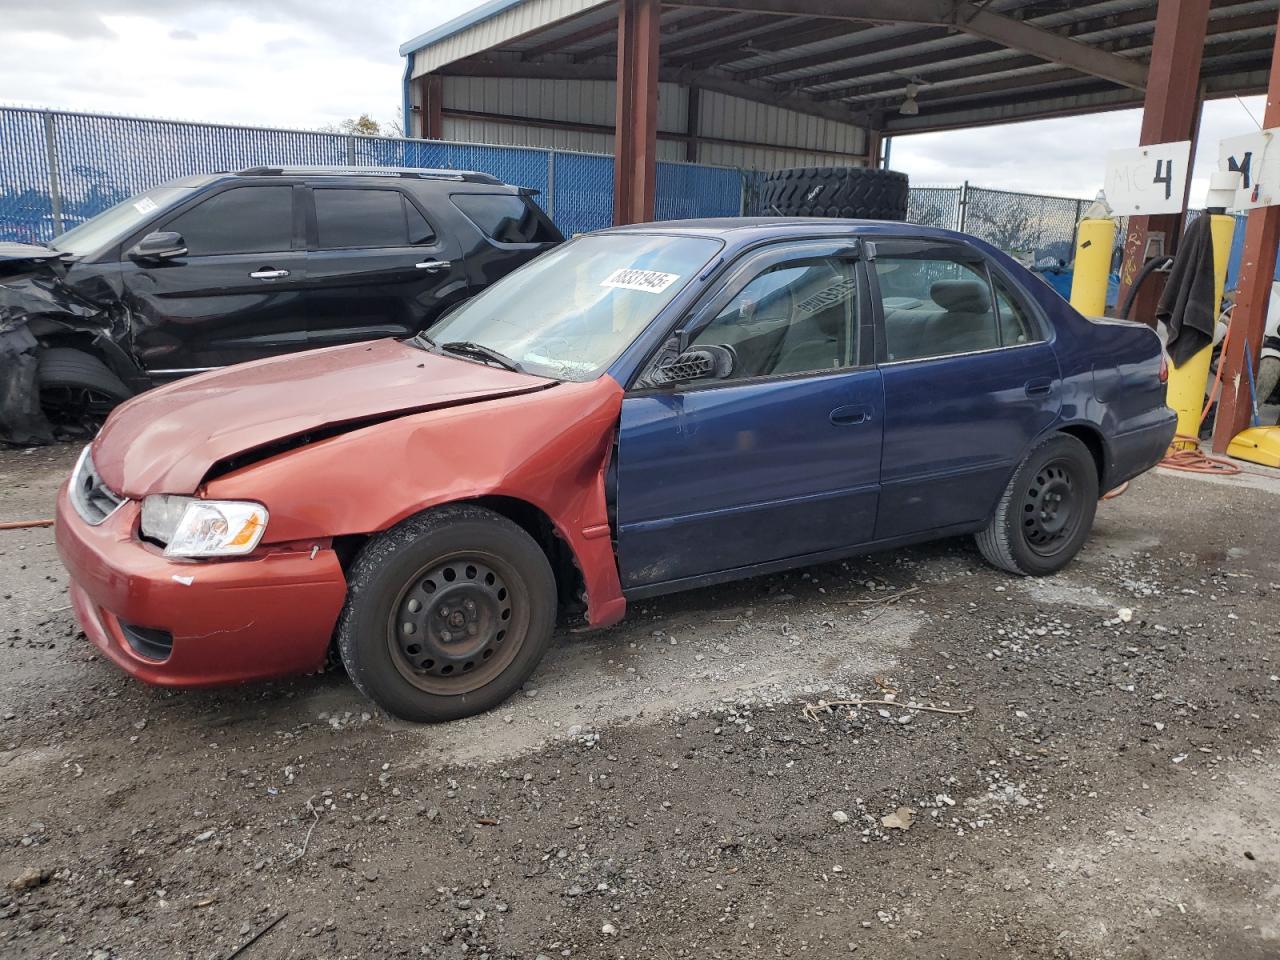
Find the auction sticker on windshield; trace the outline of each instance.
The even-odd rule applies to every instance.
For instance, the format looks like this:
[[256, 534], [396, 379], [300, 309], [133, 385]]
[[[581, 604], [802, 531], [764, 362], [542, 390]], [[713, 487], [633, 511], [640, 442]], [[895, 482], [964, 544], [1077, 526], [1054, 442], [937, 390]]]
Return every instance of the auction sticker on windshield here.
[[631, 268], [618, 268], [601, 282], [600, 286], [635, 290], [652, 293], [660, 293], [680, 278], [677, 274]]

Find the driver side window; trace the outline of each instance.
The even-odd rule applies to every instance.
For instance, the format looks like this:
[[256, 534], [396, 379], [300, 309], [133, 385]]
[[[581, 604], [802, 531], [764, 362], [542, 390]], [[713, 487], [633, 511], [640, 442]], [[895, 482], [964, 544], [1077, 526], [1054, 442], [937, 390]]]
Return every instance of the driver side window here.
[[855, 261], [832, 258], [821, 258], [774, 265], [752, 279], [691, 342], [690, 348], [713, 345], [730, 347], [736, 358], [729, 380], [825, 371], [857, 366], [859, 292]]

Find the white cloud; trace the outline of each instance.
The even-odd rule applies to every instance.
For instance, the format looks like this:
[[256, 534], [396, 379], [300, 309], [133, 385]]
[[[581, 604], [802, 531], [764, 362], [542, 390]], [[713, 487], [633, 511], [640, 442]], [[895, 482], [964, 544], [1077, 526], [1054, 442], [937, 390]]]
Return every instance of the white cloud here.
[[383, 121], [395, 121], [400, 104], [404, 64], [397, 45], [475, 5], [476, 0], [422, 0], [412, 3], [354, 5], [340, 0], [167, 0], [62, 0], [39, 8], [28, 0], [0, 0], [0, 23], [4, 23], [5, 52], [0, 61], [0, 89], [6, 102], [73, 110], [255, 125], [315, 128], [366, 112]]

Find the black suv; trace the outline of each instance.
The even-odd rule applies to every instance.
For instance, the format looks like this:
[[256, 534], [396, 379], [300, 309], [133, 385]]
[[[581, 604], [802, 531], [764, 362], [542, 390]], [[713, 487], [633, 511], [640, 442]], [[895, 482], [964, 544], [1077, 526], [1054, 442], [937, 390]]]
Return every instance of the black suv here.
[[463, 171], [387, 168], [257, 167], [239, 172], [188, 177], [149, 190], [68, 231], [45, 248], [0, 244], [0, 284], [33, 297], [27, 325], [38, 361], [41, 406], [56, 426], [94, 420], [117, 401], [159, 382], [229, 364], [298, 350], [382, 337], [405, 337], [425, 328], [454, 306], [564, 238], [532, 198], [537, 191], [510, 186], [488, 175]]

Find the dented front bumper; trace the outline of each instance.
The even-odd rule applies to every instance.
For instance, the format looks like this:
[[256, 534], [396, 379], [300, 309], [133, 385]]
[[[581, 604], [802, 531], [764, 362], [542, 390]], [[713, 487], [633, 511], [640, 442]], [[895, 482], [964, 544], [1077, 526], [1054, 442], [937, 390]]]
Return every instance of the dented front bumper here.
[[178, 561], [165, 558], [161, 550], [136, 538], [140, 507], [136, 501], [126, 501], [98, 525], [90, 525], [74, 510], [65, 484], [58, 495], [55, 529], [59, 554], [70, 575], [74, 611], [87, 636], [107, 658], [130, 674], [152, 684], [179, 687], [213, 686], [315, 671], [323, 666], [331, 636], [346, 595], [346, 582], [334, 551], [326, 547], [265, 550], [248, 557], [214, 561]]

